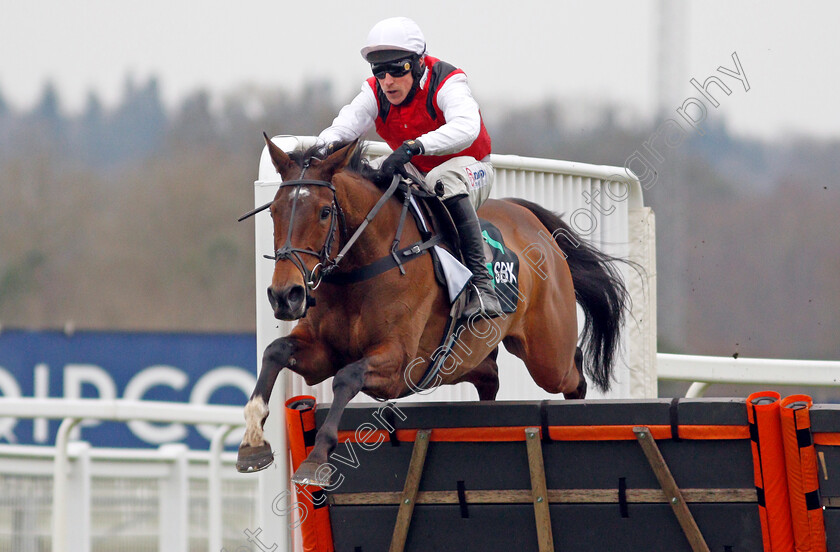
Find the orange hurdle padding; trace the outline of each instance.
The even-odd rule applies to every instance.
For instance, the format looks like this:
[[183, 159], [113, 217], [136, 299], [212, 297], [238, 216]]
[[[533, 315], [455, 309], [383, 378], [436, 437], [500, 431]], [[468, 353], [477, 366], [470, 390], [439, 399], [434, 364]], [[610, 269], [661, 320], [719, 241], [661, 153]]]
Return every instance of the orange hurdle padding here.
[[[525, 440], [525, 428], [533, 426], [496, 426], [486, 427], [436, 428], [430, 439], [431, 442], [513, 442]], [[633, 440], [637, 439], [633, 431], [634, 425], [615, 425], [593, 426], [548, 426], [548, 434], [551, 439], [557, 441], [600, 441]], [[680, 425], [679, 430], [680, 436], [687, 440], [729, 440], [748, 439], [750, 435], [749, 426], [731, 425]], [[384, 430], [347, 431], [338, 431], [338, 442], [348, 441], [374, 444], [389, 439], [389, 433]], [[671, 438], [671, 425], [648, 425], [653, 437], [658, 440]], [[395, 438], [401, 442], [415, 442], [417, 429], [396, 429]]]
[[[334, 547], [326, 496], [321, 487], [309, 485], [303, 486], [295, 485], [297, 500], [302, 509], [300, 524], [304, 552], [334, 552]], [[296, 396], [285, 402], [287, 429], [292, 461], [293, 470], [297, 470], [313, 447], [316, 432], [315, 415], [316, 397], [308, 396]]]
[[823, 433], [813, 433], [812, 436], [815, 445], [834, 446], [840, 446], [840, 433], [834, 432], [827, 432]]
[[[636, 440], [637, 438], [633, 431], [634, 425], [604, 425], [600, 426], [549, 426], [548, 430], [550, 438], [557, 441], [595, 441]], [[745, 426], [699, 425], [679, 425], [679, 437], [688, 440], [733, 440], [749, 438], [749, 428]], [[658, 440], [672, 439], [672, 427], [668, 425], [647, 425], [653, 437]]]
[[765, 552], [794, 552], [793, 526], [790, 511], [790, 504], [780, 417], [780, 395], [774, 391], [752, 393], [746, 400], [750, 429], [755, 483]]
[[811, 432], [809, 409], [812, 405], [812, 398], [806, 395], [792, 395], [781, 401], [781, 423], [784, 445], [795, 546], [797, 552], [826, 552], [826, 539], [822, 508], [820, 501], [817, 459]]

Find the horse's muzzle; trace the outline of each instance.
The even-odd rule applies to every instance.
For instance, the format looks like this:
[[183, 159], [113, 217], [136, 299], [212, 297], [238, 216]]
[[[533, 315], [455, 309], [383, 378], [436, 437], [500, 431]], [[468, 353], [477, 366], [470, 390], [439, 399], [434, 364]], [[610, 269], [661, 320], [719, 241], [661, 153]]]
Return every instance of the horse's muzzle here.
[[275, 318], [281, 320], [290, 321], [297, 320], [305, 315], [307, 307], [306, 300], [306, 289], [301, 285], [293, 285], [277, 290], [272, 286], [268, 288], [268, 296]]

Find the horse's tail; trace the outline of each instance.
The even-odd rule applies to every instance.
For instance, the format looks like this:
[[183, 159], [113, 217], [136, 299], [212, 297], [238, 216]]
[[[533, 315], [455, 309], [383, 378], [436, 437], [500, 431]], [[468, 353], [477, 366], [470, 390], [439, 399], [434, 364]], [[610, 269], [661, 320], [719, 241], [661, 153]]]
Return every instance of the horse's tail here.
[[581, 342], [584, 353], [584, 369], [596, 386], [604, 392], [610, 387], [614, 362], [626, 311], [630, 301], [628, 292], [618, 271], [612, 263], [616, 261], [628, 262], [599, 251], [585, 242], [556, 214], [532, 202], [517, 198], [506, 199], [531, 211], [549, 231], [565, 255], [572, 277], [576, 298], [583, 311], [585, 319]]

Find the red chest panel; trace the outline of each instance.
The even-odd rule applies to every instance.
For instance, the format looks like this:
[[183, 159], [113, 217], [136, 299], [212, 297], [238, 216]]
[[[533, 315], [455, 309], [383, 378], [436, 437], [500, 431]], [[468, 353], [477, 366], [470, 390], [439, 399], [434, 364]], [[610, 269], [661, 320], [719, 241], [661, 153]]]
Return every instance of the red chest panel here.
[[[425, 85], [417, 90], [413, 98], [408, 102], [398, 106], [390, 104], [381, 91], [374, 77], [369, 78], [367, 82], [372, 88], [377, 99], [379, 113], [375, 121], [376, 132], [394, 150], [406, 140], [415, 139], [444, 125], [446, 121], [436, 101], [437, 92], [446, 79], [455, 74], [463, 73], [463, 71], [428, 55], [425, 59], [429, 73]], [[480, 160], [491, 152], [491, 142], [482, 119], [479, 137], [469, 146], [460, 152], [449, 155], [426, 155], [413, 157], [412, 163], [423, 172], [427, 172], [451, 158], [461, 156], [471, 156]]]

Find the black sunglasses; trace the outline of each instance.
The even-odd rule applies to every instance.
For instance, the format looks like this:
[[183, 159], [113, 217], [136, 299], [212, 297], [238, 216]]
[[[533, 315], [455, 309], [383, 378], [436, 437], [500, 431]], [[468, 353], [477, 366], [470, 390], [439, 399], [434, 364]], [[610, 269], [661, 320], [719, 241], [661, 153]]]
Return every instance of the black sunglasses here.
[[375, 64], [371, 64], [372, 74], [378, 79], [385, 79], [386, 74], [390, 74], [392, 77], [397, 78], [401, 77], [408, 73], [412, 67], [411, 59], [405, 59], [403, 60], [386, 62]]

